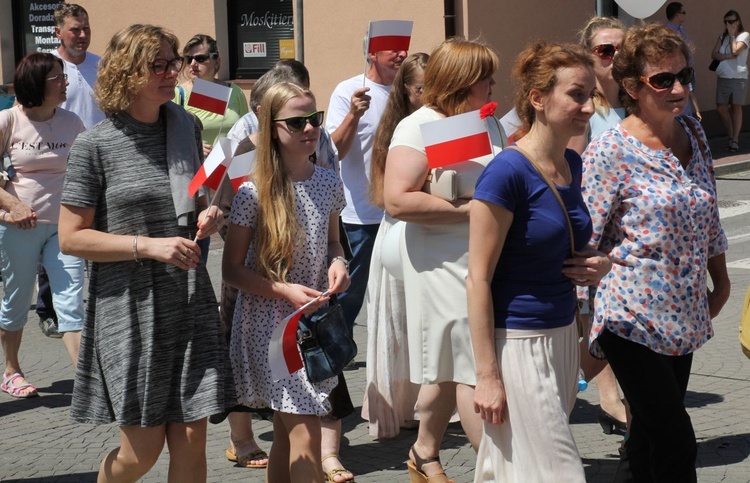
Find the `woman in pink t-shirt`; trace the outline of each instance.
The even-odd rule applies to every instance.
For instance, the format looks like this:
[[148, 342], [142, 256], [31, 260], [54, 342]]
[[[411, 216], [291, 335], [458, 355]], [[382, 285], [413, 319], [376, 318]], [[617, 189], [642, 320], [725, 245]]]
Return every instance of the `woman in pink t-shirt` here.
[[17, 398], [38, 396], [36, 388], [27, 381], [20, 367], [18, 355], [23, 331], [33, 294], [38, 261], [41, 260], [49, 276], [53, 299], [64, 343], [74, 365], [77, 361], [83, 317], [83, 262], [80, 258], [61, 254], [58, 242], [58, 221], [61, 195], [68, 154], [75, 137], [86, 129], [76, 114], [58, 107], [66, 98], [67, 79], [60, 59], [50, 54], [32, 53], [20, 61], [15, 73], [14, 82], [18, 105], [0, 113], [0, 130], [4, 144], [2, 149], [9, 156], [12, 176], [0, 194], [0, 266], [4, 283], [4, 294], [0, 308], [0, 340], [5, 358], [5, 368], [0, 389]]

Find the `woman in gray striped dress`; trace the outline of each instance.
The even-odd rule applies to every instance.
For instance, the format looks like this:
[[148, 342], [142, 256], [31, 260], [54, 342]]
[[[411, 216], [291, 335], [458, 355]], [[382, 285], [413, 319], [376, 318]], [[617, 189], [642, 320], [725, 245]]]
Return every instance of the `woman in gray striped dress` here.
[[234, 389], [226, 350], [220, 331], [216, 299], [204, 264], [199, 264], [200, 250], [194, 239], [202, 239], [218, 231], [223, 216], [215, 206], [206, 210], [205, 195], [195, 200], [187, 195], [187, 187], [202, 159], [200, 134], [190, 116], [180, 107], [170, 102], [182, 63], [175, 35], [156, 26], [134, 25], [113, 36], [102, 59], [95, 91], [101, 108], [109, 117], [77, 139], [71, 150], [62, 199], [60, 242], [62, 251], [93, 261], [79, 360], [70, 417], [77, 422], [100, 424], [116, 422], [120, 428], [121, 446], [109, 453], [101, 464], [98, 481], [136, 481], [152, 467], [167, 442], [170, 452], [169, 481], [192, 482], [206, 481], [206, 417], [234, 405]]

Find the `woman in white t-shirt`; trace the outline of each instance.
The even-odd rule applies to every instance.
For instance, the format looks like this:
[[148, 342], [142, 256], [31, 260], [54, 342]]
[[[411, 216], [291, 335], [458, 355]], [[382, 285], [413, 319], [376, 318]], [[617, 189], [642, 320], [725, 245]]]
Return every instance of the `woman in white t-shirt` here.
[[32, 53], [20, 61], [15, 73], [14, 82], [18, 105], [0, 113], [0, 131], [13, 173], [4, 190], [0, 190], [0, 263], [4, 285], [4, 294], [0, 311], [0, 338], [5, 358], [5, 368], [0, 389], [17, 398], [26, 398], [38, 395], [36, 388], [23, 376], [18, 357], [22, 335], [33, 293], [38, 261], [42, 261], [48, 275], [63, 341], [74, 365], [77, 361], [83, 321], [83, 260], [77, 257], [61, 254], [58, 241], [58, 223], [61, 193], [66, 170], [68, 153], [74, 140], [85, 128], [78, 115], [57, 106], [66, 100], [67, 77], [63, 71], [62, 60], [50, 54]]
[[718, 77], [716, 95], [717, 110], [729, 138], [727, 149], [731, 154], [739, 150], [738, 140], [742, 125], [742, 107], [745, 99], [748, 75], [747, 59], [750, 42], [750, 34], [744, 28], [738, 12], [730, 9], [724, 16], [725, 31], [718, 37], [712, 52], [712, 59], [721, 61], [715, 71]]

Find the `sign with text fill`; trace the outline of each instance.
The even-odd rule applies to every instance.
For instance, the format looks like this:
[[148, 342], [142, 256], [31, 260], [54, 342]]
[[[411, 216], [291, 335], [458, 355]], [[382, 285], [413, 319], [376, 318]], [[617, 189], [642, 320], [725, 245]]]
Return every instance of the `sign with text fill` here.
[[294, 31], [293, 0], [234, 0], [227, 3], [228, 11], [228, 25], [230, 44], [230, 77], [237, 79], [256, 79], [271, 68], [279, 60], [286, 57], [281, 55], [281, 40], [288, 40], [294, 43]]

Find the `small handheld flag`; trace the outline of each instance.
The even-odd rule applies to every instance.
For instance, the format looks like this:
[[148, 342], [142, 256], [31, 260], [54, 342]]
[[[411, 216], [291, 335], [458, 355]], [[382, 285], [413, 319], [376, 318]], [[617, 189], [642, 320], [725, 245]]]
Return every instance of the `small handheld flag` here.
[[428, 163], [430, 168], [437, 168], [479, 157], [493, 153], [486, 124], [478, 110], [425, 123], [420, 125]]
[[220, 115], [224, 115], [231, 95], [231, 88], [226, 86], [196, 78], [193, 82], [193, 87], [187, 105], [196, 108], [204, 110]]

